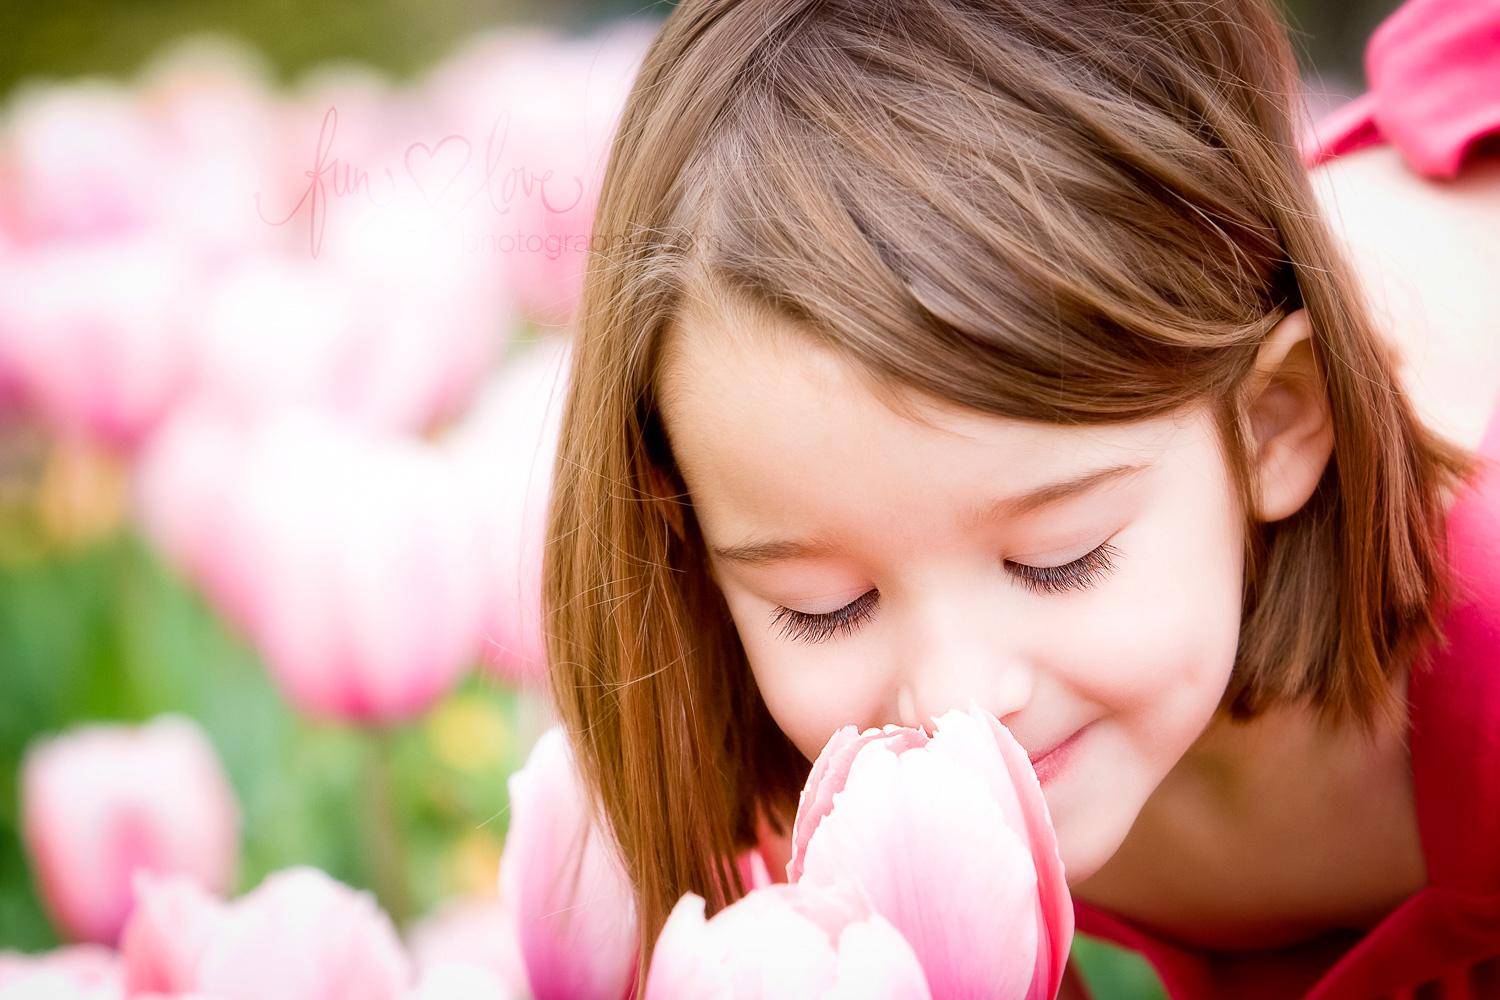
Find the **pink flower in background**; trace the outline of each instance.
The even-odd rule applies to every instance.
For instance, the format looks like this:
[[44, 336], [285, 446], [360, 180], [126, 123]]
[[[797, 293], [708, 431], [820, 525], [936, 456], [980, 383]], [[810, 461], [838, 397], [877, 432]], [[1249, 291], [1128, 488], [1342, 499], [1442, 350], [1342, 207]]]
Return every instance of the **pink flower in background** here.
[[329, 269], [291, 254], [246, 254], [204, 285], [202, 309], [198, 315], [193, 360], [193, 392], [197, 402], [245, 420], [277, 407], [298, 404], [327, 405], [353, 394], [345, 373], [355, 371], [358, 359], [371, 348], [362, 341], [357, 295], [340, 280], [330, 280]]
[[177, 538], [179, 542], [204, 548], [186, 554], [186, 566], [206, 569], [214, 591], [231, 600], [231, 616], [244, 623], [282, 692], [299, 708], [314, 715], [377, 722], [413, 718], [443, 696], [471, 664], [477, 654], [485, 579], [477, 553], [481, 536], [478, 510], [446, 454], [416, 439], [372, 435], [321, 413], [286, 409], [269, 414], [238, 439], [224, 432], [233, 450], [227, 487], [210, 488], [206, 481], [225, 466], [221, 456], [187, 438], [179, 460], [207, 462], [204, 473], [155, 469], [169, 482], [196, 484], [200, 498], [224, 502]]
[[975, 707], [966, 713], [953, 710], [936, 720], [936, 734], [892, 726], [859, 734], [850, 726], [835, 735], [819, 756], [802, 796], [793, 835], [794, 855], [787, 871], [799, 885], [859, 885], [877, 913], [889, 920], [914, 948], [935, 998], [993, 998], [1009, 1000], [1051, 1000], [1061, 981], [1073, 932], [1072, 906], [1042, 793], [1024, 750], [995, 718]]
[[160, 152], [152, 126], [135, 93], [118, 85], [90, 80], [65, 85], [25, 90], [12, 99], [2, 145], [13, 172], [13, 185], [9, 185], [18, 235], [23, 242], [116, 237], [147, 226], [157, 219]]
[[229, 36], [188, 36], [163, 51], [143, 70], [137, 84], [139, 105], [151, 124], [158, 160], [154, 219], [214, 264], [246, 252], [293, 246], [287, 231], [264, 224], [256, 210], [257, 199], [281, 203], [303, 177], [285, 165], [280, 152], [285, 142], [271, 65], [257, 51]]
[[608, 151], [625, 99], [656, 26], [643, 21], [618, 23], [607, 32], [590, 38], [565, 40], [540, 32], [496, 34], [476, 37], [466, 48], [432, 72], [424, 88], [447, 133], [461, 135], [472, 145], [474, 161], [483, 162], [488, 146], [497, 166], [485, 191], [468, 205], [461, 222], [475, 254], [512, 273], [522, 311], [543, 325], [564, 325], [572, 314], [581, 286], [595, 205]]
[[184, 406], [159, 428], [136, 458], [133, 470], [134, 507], [146, 533], [176, 567], [203, 589], [223, 617], [236, 629], [249, 633], [251, 601], [236, 573], [235, 540], [224, 535], [224, 518], [235, 496], [235, 480], [249, 436], [242, 424], [218, 412]]
[[590, 809], [564, 732], [556, 727], [540, 737], [525, 766], [508, 779], [511, 819], [501, 865], [501, 899], [514, 913], [532, 998], [541, 1000], [621, 1000], [633, 989], [638, 950], [638, 927], [632, 890], [613, 850], [611, 839], [590, 821]]
[[207, 283], [194, 346], [192, 392], [197, 401], [244, 419], [274, 408], [293, 404], [323, 409], [380, 432], [421, 432], [456, 415], [466, 405], [510, 332], [509, 295], [502, 272], [427, 231], [430, 222], [417, 212], [357, 204], [341, 205], [318, 259], [302, 254], [247, 254]]
[[[483, 970], [503, 996], [521, 997], [527, 993], [526, 973], [521, 955], [514, 913], [495, 896], [451, 901], [419, 921], [410, 931], [408, 937], [411, 955], [424, 979], [445, 967], [466, 966]], [[472, 974], [467, 979], [477, 981]]]
[[408, 995], [409, 1000], [524, 1000], [526, 993], [509, 987], [484, 966], [466, 962], [451, 961], [433, 966], [422, 973], [416, 986]]
[[323, 279], [341, 286], [357, 305], [364, 352], [348, 361], [332, 394], [332, 405], [372, 426], [421, 431], [461, 413], [511, 334], [514, 326], [513, 285], [525, 279], [466, 249], [457, 233], [434, 219], [431, 211], [409, 199], [386, 207], [356, 199], [341, 207], [336, 225], [330, 224], [317, 266], [327, 272]]
[[78, 243], [65, 242], [14, 250], [0, 268], [0, 363], [15, 373], [33, 405], [61, 431], [129, 450], [153, 429], [184, 391], [190, 371], [192, 296], [198, 275], [189, 250], [160, 232]]
[[165, 716], [139, 727], [115, 725], [88, 725], [30, 747], [22, 767], [21, 803], [23, 834], [44, 904], [60, 933], [70, 939], [110, 944], [115, 942], [133, 906], [131, 879], [137, 871], [179, 874], [220, 892], [233, 883], [238, 853], [238, 811], [230, 785], [208, 740], [195, 724], [181, 717]]
[[932, 995], [911, 946], [889, 922], [873, 911], [858, 889], [849, 883], [827, 886], [804, 884], [761, 887], [705, 921], [704, 899], [689, 893], [675, 907], [656, 944], [646, 987], [646, 1000], [686, 1000], [709, 997], [725, 1000], [930, 1000]]
[[502, 675], [515, 680], [540, 682], [546, 674], [541, 614], [542, 555], [552, 472], [571, 361], [568, 340], [550, 337], [505, 366], [483, 389], [466, 419], [452, 430], [446, 441], [481, 506], [486, 526], [483, 557], [490, 578], [481, 649], [484, 661]]
[[73, 945], [40, 955], [24, 955], [11, 952], [0, 952], [0, 1000], [124, 1000], [123, 979], [119, 959], [112, 950], [95, 945]]
[[[414, 137], [430, 132], [433, 116], [424, 99], [407, 90], [353, 85], [348, 74], [308, 86], [304, 100], [348, 99], [333, 160], [315, 183], [305, 175], [316, 164], [318, 131], [305, 126], [298, 101], [273, 96], [254, 55], [225, 41], [180, 44], [153, 63], [134, 89], [98, 84], [43, 88], [17, 100], [0, 156], [16, 182], [0, 191], [4, 265], [0, 270], [0, 365], [17, 371], [35, 405], [57, 428], [130, 450], [186, 395], [248, 418], [281, 404], [317, 406], [382, 431], [423, 433], [461, 414], [513, 328], [513, 269], [475, 252], [412, 191], [393, 201], [391, 191], [343, 190], [353, 175], [382, 175]], [[316, 218], [322, 252], [314, 259], [307, 238]], [[314, 213], [308, 187], [318, 187], [320, 209]]]
[[318, 414], [289, 412], [275, 414], [255, 433], [225, 528], [237, 537], [229, 553], [238, 560], [241, 585], [250, 594], [252, 636], [280, 688], [297, 706], [316, 715], [371, 721], [389, 721], [417, 716], [448, 691], [475, 659], [484, 589], [483, 570], [475, 556], [480, 536], [478, 513], [444, 455], [417, 440], [366, 436]]
[[137, 885], [139, 904], [122, 938], [121, 951], [129, 996], [160, 993], [172, 997], [195, 993], [223, 1000], [399, 1000], [411, 986], [410, 964], [390, 921], [368, 893], [355, 891], [313, 868], [292, 868], [270, 875], [257, 889], [226, 905], [181, 879], [142, 878]]

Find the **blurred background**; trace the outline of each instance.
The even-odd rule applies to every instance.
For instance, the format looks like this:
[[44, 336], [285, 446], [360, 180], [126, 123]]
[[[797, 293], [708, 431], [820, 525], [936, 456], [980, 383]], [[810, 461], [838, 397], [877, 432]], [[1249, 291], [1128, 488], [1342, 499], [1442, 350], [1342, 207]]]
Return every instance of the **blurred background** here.
[[[125, 763], [107, 778], [50, 778], [40, 751], [58, 734], [138, 732], [79, 728], [171, 716], [203, 733], [231, 800], [208, 824], [229, 825], [226, 853], [204, 877], [242, 893], [273, 870], [308, 863], [375, 895], [403, 928], [454, 900], [492, 900], [506, 825], [506, 781], [548, 721], [538, 684], [535, 583], [539, 522], [566, 348], [561, 335], [577, 287], [592, 198], [612, 122], [641, 51], [670, 5], [603, 0], [0, 0], [0, 950], [42, 951], [65, 939], [111, 940], [120, 902], [70, 898], [66, 872], [48, 870], [59, 823], [84, 839], [145, 801]], [[1316, 116], [1361, 91], [1363, 42], [1396, 0], [1286, 0]], [[1100, 1000], [1159, 995], [1142, 963], [1093, 941], [1078, 945]]]

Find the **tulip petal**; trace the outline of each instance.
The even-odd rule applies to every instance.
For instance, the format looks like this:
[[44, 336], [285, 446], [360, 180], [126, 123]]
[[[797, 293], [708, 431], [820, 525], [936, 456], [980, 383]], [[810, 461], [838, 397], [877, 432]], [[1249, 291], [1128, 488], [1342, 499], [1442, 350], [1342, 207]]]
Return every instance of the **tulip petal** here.
[[48, 953], [34, 955], [0, 951], [0, 1000], [121, 1000], [125, 995], [119, 958], [112, 950], [91, 944], [64, 946]]
[[205, 891], [192, 879], [182, 876], [159, 877], [143, 871], [135, 877], [135, 909], [122, 934], [120, 947], [127, 990], [131, 994], [154, 992], [172, 995], [193, 991], [197, 983], [200, 962], [227, 919], [227, 910], [223, 903]]
[[850, 924], [838, 938], [838, 959], [837, 980], [833, 988], [824, 994], [823, 1000], [931, 1000], [932, 995], [922, 968], [912, 947], [894, 926], [878, 914], [872, 914], [867, 921]]
[[832, 808], [833, 796], [844, 787], [851, 766], [862, 749], [874, 741], [886, 741], [893, 752], [922, 747], [929, 740], [925, 732], [891, 725], [880, 729], [871, 728], [859, 733], [853, 726], [845, 727], [834, 734], [817, 757], [800, 797], [792, 834], [793, 856], [787, 867], [789, 881], [796, 882], [801, 878], [806, 848], [812, 833]]
[[410, 964], [388, 917], [377, 907], [370, 893], [353, 890], [314, 868], [291, 868], [270, 875], [261, 885], [231, 906], [227, 919], [200, 962], [196, 990], [226, 1000], [399, 1000], [411, 982]]
[[857, 885], [845, 881], [826, 886], [807, 883], [774, 885], [752, 892], [705, 922], [703, 899], [689, 893], [676, 905], [657, 943], [647, 983], [646, 1000], [916, 1000], [931, 1000], [923, 973], [913, 950], [890, 923], [875, 913]]
[[412, 956], [424, 978], [429, 970], [441, 965], [459, 964], [477, 966], [487, 971], [500, 985], [507, 995], [521, 996], [526, 993], [526, 976], [513, 914], [497, 895], [490, 897], [464, 898], [449, 901], [421, 920], [409, 932], [409, 945]]
[[851, 879], [865, 890], [876, 912], [888, 919], [908, 941], [920, 959], [934, 998], [1024, 998], [1031, 987], [1038, 947], [1036, 916], [1036, 873], [1031, 856], [980, 778], [948, 758], [920, 752], [897, 754], [874, 743], [858, 754], [831, 810], [809, 837], [804, 859], [803, 881], [824, 885]]
[[954, 709], [936, 720], [936, 733], [927, 748], [933, 753], [946, 756], [974, 770], [988, 782], [992, 795], [1005, 813], [1007, 824], [1023, 836], [1037, 868], [1038, 882], [1039, 925], [1048, 931], [1039, 943], [1038, 973], [1028, 1000], [1049, 1000], [1060, 986], [1073, 933], [1073, 908], [1046, 801], [1026, 752], [1012, 734], [991, 715], [974, 704], [966, 713]]
[[645, 1000], [731, 1000], [734, 995], [723, 959], [707, 929], [704, 898], [688, 892], [675, 905], [656, 942], [646, 986]]
[[136, 870], [190, 874], [209, 889], [222, 890], [232, 883], [238, 850], [238, 809], [228, 780], [208, 738], [197, 724], [181, 716], [163, 715], [142, 726], [90, 724], [36, 743], [28, 750], [22, 770], [23, 830], [44, 901], [56, 926], [67, 937], [114, 945], [135, 903], [131, 878]]
[[639, 936], [632, 889], [605, 833], [592, 825], [586, 799], [565, 734], [555, 727], [540, 738], [525, 766], [508, 781], [512, 817], [501, 865], [502, 898], [515, 915], [527, 977], [535, 1000], [617, 1000], [633, 987]]

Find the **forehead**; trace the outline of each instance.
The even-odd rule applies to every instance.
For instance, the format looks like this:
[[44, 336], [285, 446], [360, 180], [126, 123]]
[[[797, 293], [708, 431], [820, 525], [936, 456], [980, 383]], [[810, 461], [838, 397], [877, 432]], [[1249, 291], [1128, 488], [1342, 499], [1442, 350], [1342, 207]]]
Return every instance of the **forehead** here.
[[900, 518], [902, 511], [952, 501], [957, 506], [1007, 496], [1108, 466], [1155, 463], [1168, 448], [1205, 432], [1206, 424], [1179, 416], [1127, 424], [1067, 426], [1018, 421], [975, 411], [910, 388], [884, 383], [793, 321], [742, 302], [715, 303], [701, 299], [685, 312], [664, 346], [658, 396], [673, 452], [706, 526], [776, 514], [803, 520], [822, 510], [830, 521], [881, 511]]
[[717, 287], [691, 295], [664, 338], [656, 381], [658, 399], [670, 425], [674, 412], [728, 409], [724, 404], [743, 404], [769, 398], [806, 398], [835, 394], [882, 404], [883, 408], [922, 424], [942, 409], [958, 409], [945, 401], [875, 375], [832, 347], [815, 330], [743, 293]]

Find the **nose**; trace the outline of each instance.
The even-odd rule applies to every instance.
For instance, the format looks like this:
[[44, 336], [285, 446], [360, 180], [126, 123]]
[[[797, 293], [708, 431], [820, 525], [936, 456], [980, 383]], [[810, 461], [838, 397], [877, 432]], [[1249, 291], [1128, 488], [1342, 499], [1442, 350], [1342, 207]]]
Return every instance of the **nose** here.
[[932, 601], [913, 621], [905, 643], [894, 708], [898, 723], [907, 726], [931, 726], [932, 719], [951, 709], [967, 710], [973, 701], [1002, 721], [1022, 710], [1032, 699], [1036, 681], [1035, 668], [1018, 650], [992, 608], [975, 607], [970, 600]]

